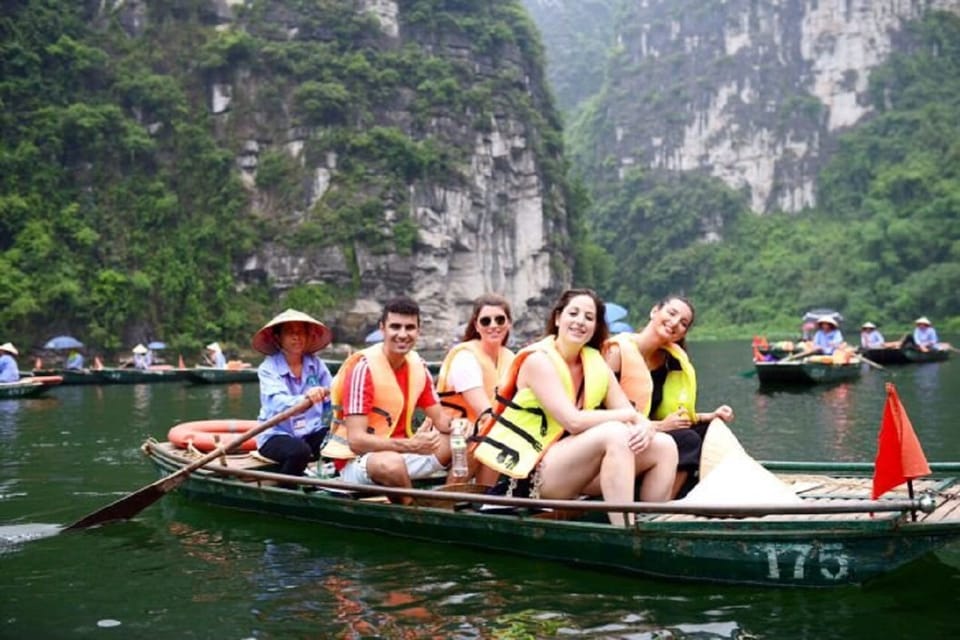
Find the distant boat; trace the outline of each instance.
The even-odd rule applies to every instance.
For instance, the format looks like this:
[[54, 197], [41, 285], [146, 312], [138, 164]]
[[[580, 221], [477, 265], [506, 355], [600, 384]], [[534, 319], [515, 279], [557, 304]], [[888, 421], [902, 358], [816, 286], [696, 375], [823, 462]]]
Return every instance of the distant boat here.
[[861, 361], [855, 357], [848, 363], [837, 363], [829, 356], [811, 356], [803, 359], [763, 362], [755, 363], [757, 377], [761, 385], [803, 385], [826, 384], [858, 379], [862, 371]]
[[58, 376], [28, 376], [17, 381], [5, 383], [0, 383], [0, 399], [14, 399], [32, 397], [45, 393], [49, 389], [61, 383], [63, 379]]
[[181, 382], [187, 380], [187, 369], [177, 369], [168, 366], [146, 369], [107, 367], [95, 371], [100, 377], [103, 384], [137, 384], [171, 382]]
[[91, 369], [36, 369], [31, 373], [35, 376], [60, 376], [63, 380], [61, 384], [65, 386], [78, 385], [102, 384], [104, 382], [97, 370]]
[[186, 369], [185, 374], [190, 382], [201, 384], [218, 384], [258, 382], [258, 371], [256, 367], [238, 368], [233, 369], [227, 368], [219, 368], [203, 366], [198, 366], [191, 369]]
[[874, 362], [883, 365], [890, 365], [920, 363], [939, 362], [948, 360], [952, 352], [948, 349], [932, 349], [925, 351], [918, 348], [913, 344], [906, 344], [900, 347], [887, 347], [861, 350], [863, 356]]

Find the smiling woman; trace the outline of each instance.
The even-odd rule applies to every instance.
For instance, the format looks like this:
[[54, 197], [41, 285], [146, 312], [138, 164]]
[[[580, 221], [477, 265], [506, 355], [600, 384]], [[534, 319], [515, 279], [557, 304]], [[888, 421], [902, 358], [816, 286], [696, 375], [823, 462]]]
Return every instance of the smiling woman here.
[[[522, 480], [532, 497], [570, 499], [584, 493], [616, 502], [633, 500], [635, 477], [643, 473], [640, 495], [644, 501], [662, 501], [668, 499], [674, 479], [677, 457], [673, 440], [655, 430], [647, 419], [635, 410], [598, 351], [607, 336], [603, 301], [590, 289], [570, 289], [561, 296], [548, 318], [545, 338], [521, 350], [499, 388], [497, 405], [482, 434], [475, 455], [483, 464], [511, 478], [510, 494], [520, 489]], [[625, 514], [612, 513], [608, 516], [613, 524], [624, 524]]]
[[696, 413], [697, 382], [695, 370], [686, 353], [686, 336], [694, 321], [695, 313], [692, 303], [683, 296], [671, 295], [662, 299], [651, 309], [648, 322], [639, 333], [621, 333], [610, 339], [604, 346], [605, 358], [632, 403], [654, 422], [655, 427], [675, 440], [679, 455], [678, 470], [672, 495], [679, 498], [692, 487], [699, 462], [703, 438], [710, 423], [715, 420], [730, 422], [734, 419], [733, 409], [723, 404], [710, 413]]
[[331, 405], [328, 394], [333, 378], [326, 365], [315, 353], [327, 346], [332, 338], [332, 333], [323, 323], [300, 311], [288, 309], [267, 323], [253, 336], [252, 347], [267, 356], [257, 370], [260, 386], [261, 409], [257, 420], [263, 422], [309, 399], [314, 403], [306, 412], [281, 422], [257, 437], [257, 446], [263, 455], [277, 462], [281, 473], [298, 476], [302, 474], [310, 461], [318, 458], [320, 448], [329, 428], [323, 418]]
[[[451, 349], [446, 355], [441, 366], [437, 384], [438, 393], [445, 410], [454, 418], [467, 418], [475, 431], [478, 418], [490, 411], [497, 383], [509, 369], [515, 354], [505, 346], [509, 338], [512, 325], [512, 314], [509, 302], [498, 294], [485, 294], [474, 300], [471, 316], [465, 326], [462, 341]], [[478, 481], [482, 484], [492, 484], [497, 478], [487, 467], [480, 467]], [[457, 481], [465, 481], [478, 471], [478, 466], [473, 460], [465, 477], [456, 477]]]

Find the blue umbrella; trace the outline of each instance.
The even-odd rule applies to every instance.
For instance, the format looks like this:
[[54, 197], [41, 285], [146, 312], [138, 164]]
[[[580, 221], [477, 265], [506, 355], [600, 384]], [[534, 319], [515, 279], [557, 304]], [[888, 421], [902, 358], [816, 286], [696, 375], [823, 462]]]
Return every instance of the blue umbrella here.
[[609, 323], [608, 327], [611, 334], [621, 333], [626, 332], [632, 332], [633, 330], [632, 326], [626, 322], [620, 321], [614, 321], [616, 322]]
[[609, 302], [605, 302], [605, 319], [608, 324], [621, 320], [628, 315], [627, 309], [617, 303]]
[[147, 344], [147, 348], [151, 350], [162, 350], [167, 348], [167, 346], [164, 342], [158, 341], [152, 341]]
[[383, 336], [382, 332], [378, 329], [377, 329], [367, 335], [365, 339], [365, 343], [375, 343], [383, 341]]
[[44, 344], [44, 349], [65, 350], [83, 348], [83, 343], [71, 336], [58, 336], [51, 339]]

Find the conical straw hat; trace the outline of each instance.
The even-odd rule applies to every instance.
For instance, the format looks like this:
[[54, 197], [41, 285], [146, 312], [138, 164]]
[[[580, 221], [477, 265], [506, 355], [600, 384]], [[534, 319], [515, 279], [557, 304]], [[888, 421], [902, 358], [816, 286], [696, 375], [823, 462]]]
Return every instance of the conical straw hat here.
[[146, 354], [148, 350], [147, 349], [143, 344], [138, 344], [131, 350], [135, 354]]
[[5, 351], [18, 356], [19, 354], [17, 350], [11, 342], [7, 342], [0, 345], [0, 351]]
[[266, 355], [272, 355], [280, 349], [274, 334], [274, 328], [286, 322], [304, 322], [307, 326], [309, 331], [305, 351], [311, 353], [321, 350], [332, 341], [332, 333], [328, 327], [308, 314], [292, 309], [288, 309], [275, 317], [266, 324], [253, 336], [252, 345], [255, 350]]
[[703, 440], [701, 453], [699, 474], [702, 482], [725, 458], [731, 457], [750, 458], [737, 438], [723, 420], [715, 420], [710, 423]]
[[702, 448], [699, 483], [680, 501], [700, 505], [728, 505], [735, 506], [798, 504], [801, 500], [792, 489], [748, 454], [731, 431], [722, 420], [714, 420], [707, 429]]
[[206, 349], [211, 351], [218, 352], [222, 351], [222, 350], [218, 342], [212, 342], [206, 346]]

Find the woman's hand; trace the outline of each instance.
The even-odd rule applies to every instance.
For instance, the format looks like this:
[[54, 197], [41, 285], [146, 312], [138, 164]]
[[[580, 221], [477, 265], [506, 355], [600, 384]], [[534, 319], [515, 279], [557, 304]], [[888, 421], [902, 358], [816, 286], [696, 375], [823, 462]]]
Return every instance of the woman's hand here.
[[685, 428], [689, 428], [693, 424], [689, 417], [689, 413], [685, 408], [681, 408], [676, 411], [669, 414], [659, 422], [659, 429], [664, 432]]
[[632, 452], [638, 454], [645, 450], [650, 444], [656, 432], [654, 425], [647, 418], [636, 412], [634, 421], [626, 423], [628, 431], [628, 445]]
[[727, 405], [722, 405], [716, 409], [714, 413], [714, 417], [722, 420], [727, 423], [732, 422], [735, 418], [733, 409]]
[[315, 405], [322, 404], [329, 394], [329, 390], [324, 387], [317, 386], [308, 388], [304, 395]]

